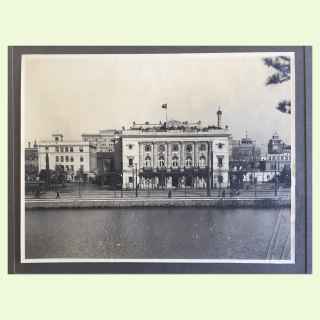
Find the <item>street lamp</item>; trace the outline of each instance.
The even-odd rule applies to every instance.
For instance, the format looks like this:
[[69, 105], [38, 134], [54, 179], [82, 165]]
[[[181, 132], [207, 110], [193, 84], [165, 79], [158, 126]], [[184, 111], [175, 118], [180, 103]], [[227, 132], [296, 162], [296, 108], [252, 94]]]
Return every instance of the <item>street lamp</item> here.
[[121, 198], [123, 198], [123, 172], [120, 173], [121, 181]]
[[135, 191], [136, 197], [138, 197], [138, 186], [137, 171], [137, 163], [135, 163], [135, 183], [136, 193]]
[[80, 184], [80, 174], [79, 172], [78, 183], [78, 189], [79, 197], [81, 197]]

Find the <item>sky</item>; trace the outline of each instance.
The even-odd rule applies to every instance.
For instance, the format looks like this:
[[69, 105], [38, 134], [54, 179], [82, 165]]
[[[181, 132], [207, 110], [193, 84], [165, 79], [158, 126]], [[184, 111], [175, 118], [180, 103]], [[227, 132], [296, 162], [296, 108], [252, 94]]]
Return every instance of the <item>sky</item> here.
[[282, 84], [265, 86], [266, 78], [272, 74], [272, 69], [263, 64], [262, 58], [274, 55], [274, 53], [231, 53], [225, 54], [208, 53], [204, 54], [146, 54], [66, 55], [24, 55], [22, 63], [22, 91], [21, 100], [24, 113], [24, 122], [25, 142], [51, 139], [51, 133], [63, 133], [66, 140], [80, 140], [82, 133], [96, 133], [102, 129], [129, 127], [132, 122], [142, 123], [146, 121], [158, 123], [165, 120], [165, 113], [161, 105], [167, 102], [168, 120], [193, 121], [201, 120], [205, 124], [216, 124], [217, 120], [216, 113], [219, 106], [222, 111], [222, 124], [228, 125], [234, 139], [239, 139], [246, 134], [260, 144], [265, 145], [275, 131], [287, 143], [291, 143], [291, 120], [293, 116], [279, 112], [275, 107], [280, 100], [289, 99], [293, 91], [291, 80]]

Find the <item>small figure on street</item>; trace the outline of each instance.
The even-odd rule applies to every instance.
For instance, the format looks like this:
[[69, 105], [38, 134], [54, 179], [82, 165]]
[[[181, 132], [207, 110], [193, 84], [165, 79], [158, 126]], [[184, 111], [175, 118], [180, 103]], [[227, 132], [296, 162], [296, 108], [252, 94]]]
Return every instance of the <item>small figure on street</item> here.
[[171, 198], [172, 196], [172, 191], [170, 189], [168, 192], [168, 198]]
[[60, 194], [57, 190], [56, 197], [56, 199], [59, 199], [60, 198]]
[[225, 190], [222, 190], [222, 198], [226, 197], [225, 196]]
[[38, 198], [40, 197], [40, 191], [38, 187], [35, 193], [35, 197]]

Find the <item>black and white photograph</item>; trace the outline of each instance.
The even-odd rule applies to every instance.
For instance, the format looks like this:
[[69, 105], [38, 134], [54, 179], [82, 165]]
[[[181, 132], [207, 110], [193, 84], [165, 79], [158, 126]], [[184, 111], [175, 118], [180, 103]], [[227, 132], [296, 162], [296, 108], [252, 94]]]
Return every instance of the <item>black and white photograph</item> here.
[[21, 69], [21, 98], [22, 194], [24, 206], [21, 211], [21, 258], [23, 263], [34, 262], [121, 261], [166, 262], [295, 263], [294, 165], [295, 67], [293, 52], [244, 52], [235, 53], [64, 55], [55, 54], [23, 55]]

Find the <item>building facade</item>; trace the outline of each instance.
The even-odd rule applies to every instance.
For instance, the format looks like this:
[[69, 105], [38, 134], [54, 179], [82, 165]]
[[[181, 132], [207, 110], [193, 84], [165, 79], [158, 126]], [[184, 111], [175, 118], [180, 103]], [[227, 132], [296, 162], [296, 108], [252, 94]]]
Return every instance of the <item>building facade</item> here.
[[231, 152], [230, 161], [247, 163], [259, 161], [261, 156], [261, 149], [258, 145], [257, 146], [255, 141], [250, 138], [246, 135], [245, 137], [240, 140], [232, 140], [231, 145]]
[[47, 168], [47, 154], [48, 156], [48, 169], [55, 170], [59, 167], [59, 168], [67, 173], [67, 179], [73, 181], [78, 172], [88, 175], [96, 170], [92, 158], [96, 147], [87, 142], [79, 141], [65, 141], [62, 134], [52, 134], [52, 140], [40, 141], [38, 145], [39, 163], [39, 172]]
[[29, 141], [27, 149], [26, 147], [25, 150], [25, 156], [24, 160], [25, 168], [25, 181], [29, 182], [38, 180], [37, 179], [37, 178], [39, 170], [39, 164], [38, 147], [36, 141], [32, 146], [30, 142]]
[[266, 156], [266, 170], [274, 171], [279, 172], [283, 170], [284, 168], [289, 169], [291, 168], [291, 146], [286, 144], [282, 141], [277, 133], [275, 133], [269, 141], [268, 146], [268, 152]]
[[227, 128], [223, 129], [216, 126], [202, 126], [201, 122], [193, 123], [175, 121], [171, 121], [167, 123], [151, 124], [147, 122], [143, 124], [138, 124], [134, 123], [129, 129], [122, 132], [122, 153], [123, 187], [129, 189], [135, 188], [144, 189], [175, 188], [209, 188], [227, 187], [228, 183], [229, 159], [229, 144], [230, 134]]
[[95, 173], [95, 177], [98, 184], [102, 185], [106, 185], [113, 188], [119, 186], [121, 178], [122, 167], [121, 136], [121, 131], [113, 129], [108, 129], [104, 130], [100, 130], [97, 134], [82, 134], [82, 142], [89, 142], [91, 146], [94, 146], [93, 152], [91, 154], [91, 160], [92, 162], [91, 167], [96, 167]]
[[116, 145], [119, 141], [121, 136], [121, 131], [114, 129], [106, 129], [104, 130], [100, 130], [99, 133], [95, 134], [82, 134], [82, 141], [84, 142], [88, 142], [92, 145], [96, 147], [96, 152], [102, 152], [111, 153], [116, 151]]

